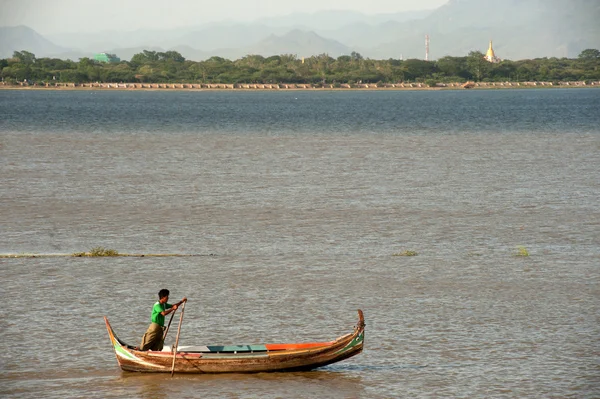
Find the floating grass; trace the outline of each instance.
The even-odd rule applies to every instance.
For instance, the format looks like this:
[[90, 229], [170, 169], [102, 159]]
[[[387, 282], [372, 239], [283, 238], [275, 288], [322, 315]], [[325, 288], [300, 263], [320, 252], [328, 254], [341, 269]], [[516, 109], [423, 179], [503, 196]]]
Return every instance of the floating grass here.
[[94, 247], [88, 252], [84, 252], [74, 253], [73, 256], [78, 257], [85, 257], [83, 256], [92, 257], [109, 257], [120, 256], [120, 255], [117, 250], [111, 249], [107, 249], [103, 247]]
[[527, 249], [523, 246], [517, 246], [517, 252], [515, 255], [515, 256], [524, 257], [528, 257], [529, 255], [529, 253]]
[[416, 256], [419, 254], [415, 251], [410, 250], [406, 250], [398, 253], [394, 253], [393, 256]]

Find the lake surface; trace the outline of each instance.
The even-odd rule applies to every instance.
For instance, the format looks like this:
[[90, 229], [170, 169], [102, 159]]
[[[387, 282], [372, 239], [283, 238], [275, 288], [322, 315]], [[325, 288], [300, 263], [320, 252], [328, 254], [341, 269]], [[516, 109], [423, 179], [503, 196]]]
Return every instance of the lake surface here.
[[[168, 397], [287, 398], [291, 397], [338, 398], [599, 398], [600, 389], [600, 89], [510, 90], [501, 91], [285, 92], [145, 92], [0, 90], [0, 254], [72, 254], [100, 246], [126, 253], [198, 255], [185, 257], [76, 258], [70, 257], [0, 258], [4, 307], [0, 361], [3, 398], [147, 398]], [[136, 345], [147, 328], [152, 305], [160, 288], [171, 289], [171, 302], [188, 296], [180, 340], [182, 345], [259, 343], [329, 340], [352, 330], [360, 307], [367, 321], [365, 352], [346, 361], [305, 373], [209, 376], [149, 375], [120, 372], [101, 317], [108, 316], [119, 338]], [[416, 251], [418, 256], [395, 256], [405, 251]], [[530, 256], [516, 256], [521, 245]]]

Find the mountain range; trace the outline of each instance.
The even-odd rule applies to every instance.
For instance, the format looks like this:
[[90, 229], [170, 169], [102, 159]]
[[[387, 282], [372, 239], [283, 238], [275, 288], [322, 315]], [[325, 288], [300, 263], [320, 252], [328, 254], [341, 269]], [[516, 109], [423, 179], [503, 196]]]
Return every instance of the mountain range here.
[[395, 59], [425, 58], [425, 34], [430, 37], [429, 60], [449, 56], [464, 56], [474, 50], [486, 52], [489, 40], [493, 40], [495, 52], [500, 58], [516, 60], [546, 57], [576, 57], [583, 49], [600, 47], [600, 0], [449, 0], [446, 4], [434, 10], [368, 15], [353, 11], [324, 11], [313, 13], [297, 13], [280, 17], [264, 18], [250, 22], [224, 22], [169, 29], [147, 29], [131, 31], [106, 31], [94, 33], [63, 33], [43, 36], [26, 26], [0, 27], [0, 58], [9, 58], [14, 51], [28, 50], [38, 57], [51, 57], [74, 60], [101, 52], [114, 53], [125, 61], [145, 49], [159, 51], [176, 50], [188, 59], [199, 61], [215, 56], [236, 60], [250, 54], [268, 55], [293, 54], [304, 57], [326, 53], [335, 58], [354, 51], [372, 59]]

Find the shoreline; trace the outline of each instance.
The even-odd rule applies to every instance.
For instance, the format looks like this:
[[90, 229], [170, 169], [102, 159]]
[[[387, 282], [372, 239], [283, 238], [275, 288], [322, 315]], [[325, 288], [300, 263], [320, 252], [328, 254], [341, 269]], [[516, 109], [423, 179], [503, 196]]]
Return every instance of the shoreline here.
[[465, 83], [455, 83], [441, 84], [432, 87], [422, 83], [387, 84], [380, 85], [376, 84], [365, 84], [353, 85], [345, 84], [335, 88], [334, 85], [318, 86], [307, 84], [219, 84], [173, 83], [148, 84], [138, 83], [86, 83], [82, 84], [66, 83], [55, 85], [43, 85], [22, 83], [9, 85], [4, 82], [0, 84], [0, 90], [48, 90], [59, 91], [66, 90], [109, 91], [194, 91], [198, 92], [207, 91], [229, 91], [233, 92], [256, 91], [281, 92], [290, 91], [405, 91], [424, 90], [428, 91], [449, 90], [483, 90], [524, 89], [542, 88], [546, 89], [587, 88], [600, 88], [600, 82], [593, 82], [589, 83], [583, 82], [560, 82], [556, 84], [549, 82], [469, 82], [468, 87], [464, 87]]

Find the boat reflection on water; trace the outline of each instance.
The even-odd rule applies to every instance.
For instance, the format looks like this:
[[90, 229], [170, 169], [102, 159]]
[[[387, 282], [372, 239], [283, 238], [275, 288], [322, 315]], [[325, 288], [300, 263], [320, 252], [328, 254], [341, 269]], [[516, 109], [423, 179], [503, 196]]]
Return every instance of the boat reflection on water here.
[[364, 385], [361, 376], [323, 369], [306, 372], [242, 374], [177, 374], [172, 378], [167, 374], [155, 374], [123, 372], [117, 381], [122, 387], [124, 393], [147, 399], [154, 399], [174, 395], [178, 397], [240, 397], [259, 398], [306, 397], [348, 398], [365, 397]]

